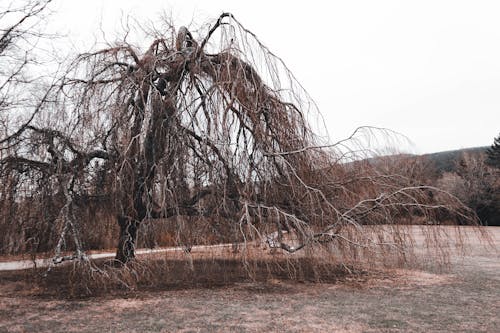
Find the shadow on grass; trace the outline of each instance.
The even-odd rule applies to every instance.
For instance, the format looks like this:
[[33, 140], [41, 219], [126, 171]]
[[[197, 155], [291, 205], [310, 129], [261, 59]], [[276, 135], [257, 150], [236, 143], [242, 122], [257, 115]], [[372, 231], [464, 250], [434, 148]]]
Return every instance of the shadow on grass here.
[[357, 280], [361, 281], [367, 279], [368, 271], [342, 265], [317, 261], [308, 258], [266, 260], [259, 259], [242, 261], [241, 259], [212, 259], [174, 260], [157, 259], [137, 260], [124, 266], [118, 266], [109, 261], [101, 261], [88, 263], [76, 262], [70, 265], [53, 268], [48, 274], [46, 269], [23, 271], [4, 272], [0, 273], [0, 280], [7, 282], [17, 282], [18, 289], [25, 289], [25, 293], [42, 297], [81, 298], [96, 296], [127, 294], [144, 291], [171, 290], [201, 288], [218, 288], [246, 282], [261, 282], [252, 292], [259, 293], [283, 292], [280, 288], [266, 282], [274, 280], [282, 281], [336, 283]]

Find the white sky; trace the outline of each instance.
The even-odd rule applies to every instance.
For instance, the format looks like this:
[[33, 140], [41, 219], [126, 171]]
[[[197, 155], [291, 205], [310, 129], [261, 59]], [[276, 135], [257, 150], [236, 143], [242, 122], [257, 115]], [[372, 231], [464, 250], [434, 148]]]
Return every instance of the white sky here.
[[171, 13], [177, 26], [188, 25], [192, 22], [205, 23], [225, 11], [230, 12], [276, 54], [282, 58], [317, 103], [326, 121], [332, 141], [348, 136], [357, 126], [366, 125], [389, 128], [407, 136], [415, 143], [414, 152], [424, 153], [469, 147], [491, 145], [495, 136], [500, 132], [500, 1], [439, 1], [256, 1], [216, 0], [208, 1], [104, 0], [68, 1], [58, 0], [52, 8], [57, 11], [51, 18], [50, 28], [66, 33], [76, 46], [89, 45], [101, 38], [100, 25], [110, 42], [118, 35], [124, 16], [130, 14], [140, 21], [157, 20], [162, 12]]

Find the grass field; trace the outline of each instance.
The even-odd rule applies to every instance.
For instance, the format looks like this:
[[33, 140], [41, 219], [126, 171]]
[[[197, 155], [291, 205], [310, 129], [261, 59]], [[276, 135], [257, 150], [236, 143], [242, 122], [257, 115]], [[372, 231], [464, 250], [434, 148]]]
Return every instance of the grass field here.
[[376, 270], [351, 274], [345, 273], [336, 280], [329, 283], [298, 282], [285, 279], [270, 279], [263, 281], [234, 280], [222, 285], [157, 289], [116, 293], [101, 296], [76, 299], [67, 299], [36, 289], [25, 280], [26, 272], [0, 272], [0, 332], [233, 332], [498, 332], [500, 321], [497, 315], [500, 304], [500, 228], [489, 227], [494, 244], [488, 248], [472, 240], [471, 251], [463, 257], [453, 255], [450, 267], [445, 271], [396, 269]]

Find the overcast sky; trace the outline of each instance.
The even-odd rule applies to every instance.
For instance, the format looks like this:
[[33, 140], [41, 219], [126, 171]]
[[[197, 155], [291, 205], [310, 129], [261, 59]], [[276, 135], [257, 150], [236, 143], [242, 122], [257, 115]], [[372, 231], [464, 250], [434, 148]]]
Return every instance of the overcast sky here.
[[188, 25], [192, 22], [207, 23], [225, 11], [230, 12], [276, 54], [282, 58], [317, 103], [326, 121], [333, 142], [349, 135], [357, 126], [366, 125], [389, 128], [405, 135], [414, 143], [414, 152], [421, 153], [489, 145], [500, 130], [500, 1], [313, 1], [204, 1], [108, 0], [64, 1], [58, 0], [52, 8], [57, 11], [52, 17], [50, 26], [68, 35], [76, 47], [83, 49], [101, 37], [100, 26], [109, 41], [113, 41], [126, 15], [132, 15], [139, 21], [156, 21], [162, 12], [170, 13], [177, 25]]

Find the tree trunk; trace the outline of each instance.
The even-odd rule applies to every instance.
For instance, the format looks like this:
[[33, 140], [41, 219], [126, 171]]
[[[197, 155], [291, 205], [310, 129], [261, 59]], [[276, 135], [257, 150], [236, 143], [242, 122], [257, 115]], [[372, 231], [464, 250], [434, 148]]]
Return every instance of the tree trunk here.
[[115, 259], [120, 262], [124, 264], [135, 258], [135, 249], [137, 237], [138, 222], [131, 219], [123, 216], [118, 216], [118, 222], [120, 229], [120, 233], [116, 256]]

